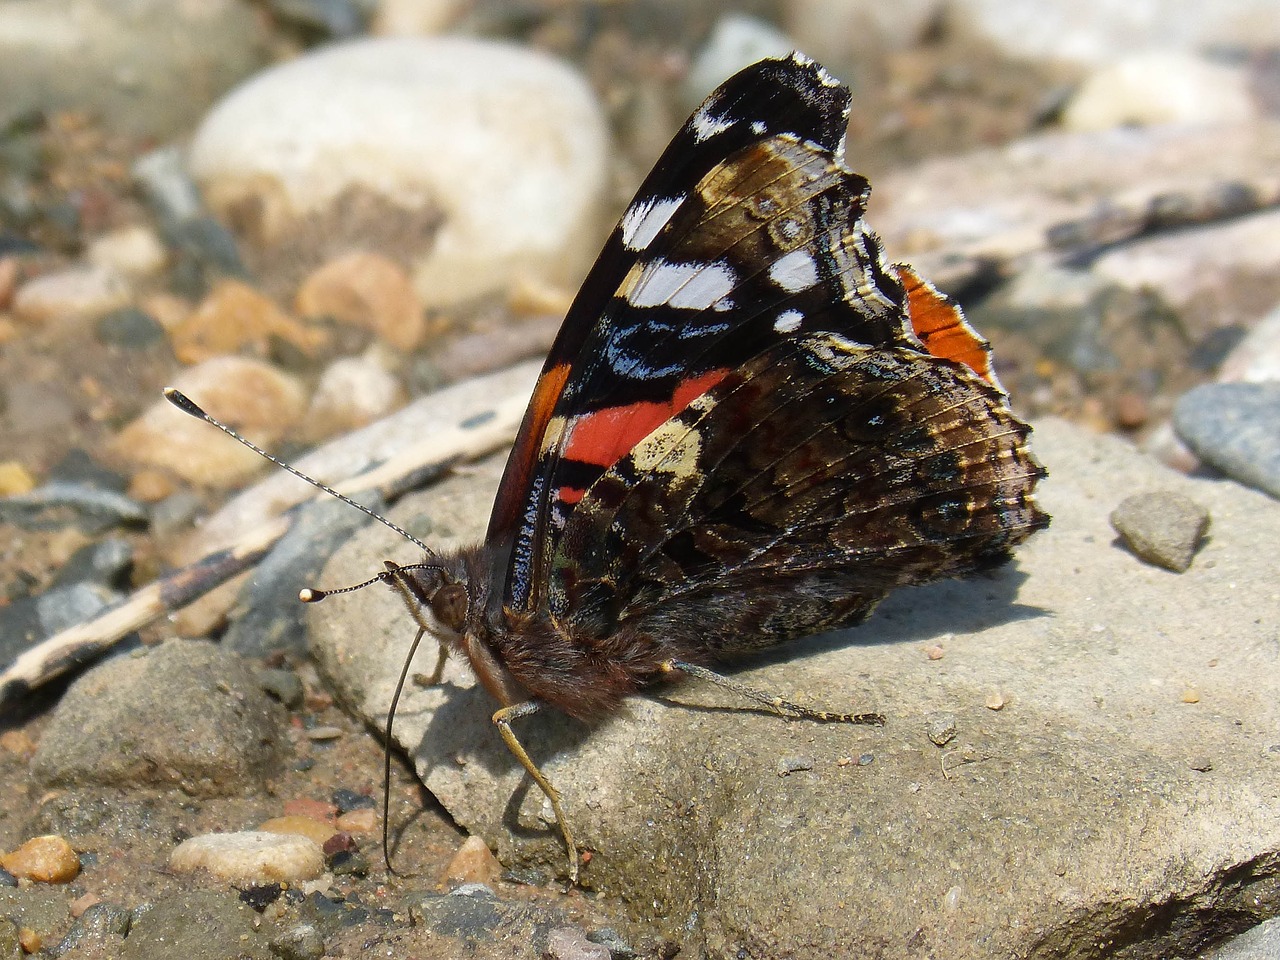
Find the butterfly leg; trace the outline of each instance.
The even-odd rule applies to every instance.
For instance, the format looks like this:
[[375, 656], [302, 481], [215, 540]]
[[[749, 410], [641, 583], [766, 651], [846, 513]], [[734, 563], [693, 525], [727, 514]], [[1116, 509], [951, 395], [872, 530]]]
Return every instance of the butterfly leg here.
[[669, 660], [662, 664], [663, 672], [672, 673], [677, 672], [711, 682], [758, 704], [781, 716], [788, 716], [824, 722], [839, 722], [882, 726], [885, 722], [884, 716], [877, 713], [850, 714], [821, 711], [786, 700], [778, 696], [769, 694], [701, 666], [678, 660]]
[[541, 704], [534, 699], [501, 708], [494, 713], [492, 719], [510, 752], [515, 756], [549, 800], [557, 820], [569, 856], [569, 879], [572, 884], [576, 884], [578, 879], [578, 849], [572, 835], [568, 821], [561, 806], [559, 792], [554, 788], [534, 762], [516, 736], [510, 725], [512, 720], [532, 715], [540, 709]]

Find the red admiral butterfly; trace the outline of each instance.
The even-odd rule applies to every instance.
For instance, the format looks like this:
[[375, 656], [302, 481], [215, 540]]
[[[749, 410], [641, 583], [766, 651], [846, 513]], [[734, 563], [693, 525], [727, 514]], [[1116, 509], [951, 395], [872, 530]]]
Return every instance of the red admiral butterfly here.
[[710, 666], [777, 644], [861, 622], [891, 589], [988, 568], [1009, 559], [1011, 548], [1049, 522], [1032, 497], [1043, 470], [1025, 448], [1030, 428], [1011, 413], [991, 367], [988, 344], [967, 325], [958, 307], [905, 266], [884, 264], [878, 239], [862, 221], [870, 184], [842, 165], [850, 93], [815, 63], [797, 54], [748, 66], [713, 93], [680, 130], [641, 187], [581, 288], [546, 361], [506, 467], [484, 544], [403, 567], [389, 563], [381, 577], [399, 590], [417, 624], [447, 651], [464, 657], [501, 708], [492, 717], [505, 742], [552, 804], [577, 877], [578, 852], [556, 792], [520, 744], [510, 723], [548, 705], [585, 721], [611, 713], [626, 696], [682, 674], [710, 679], [787, 716], [882, 724], [879, 714], [827, 714], [755, 691], [712, 671]]

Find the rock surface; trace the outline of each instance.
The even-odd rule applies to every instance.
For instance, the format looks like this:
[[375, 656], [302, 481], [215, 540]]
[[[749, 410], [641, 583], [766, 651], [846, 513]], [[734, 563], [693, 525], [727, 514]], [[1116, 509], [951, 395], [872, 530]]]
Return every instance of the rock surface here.
[[[1274, 731], [1280, 716], [1273, 633], [1280, 606], [1272, 571], [1258, 566], [1280, 536], [1280, 506], [1236, 484], [1183, 479], [1117, 442], [1051, 420], [1038, 426], [1032, 445], [1051, 473], [1041, 496], [1055, 523], [1020, 549], [1018, 561], [989, 577], [904, 591], [886, 601], [867, 625], [846, 635], [803, 642], [736, 675], [758, 687], [834, 709], [879, 709], [891, 718], [883, 730], [812, 725], [755, 713], [726, 694], [690, 682], [657, 699], [635, 698], [622, 715], [593, 729], [551, 715], [519, 721], [518, 733], [563, 797], [580, 843], [594, 853], [583, 873], [586, 884], [625, 896], [635, 909], [713, 957], [755, 954], [828, 958], [855, 941], [871, 956], [899, 956], [908, 944], [954, 958], [1070, 954], [1070, 943], [1135, 939], [1154, 956], [1189, 950], [1219, 915], [1263, 917], [1276, 880], [1264, 873], [1242, 883], [1249, 864], [1280, 851]], [[493, 704], [459, 663], [448, 663], [443, 686], [407, 691], [395, 729], [428, 786], [462, 826], [491, 842], [508, 865], [563, 873], [565, 858], [546, 803], [502, 745], [489, 719]], [[379, 726], [413, 630], [392, 591], [366, 590], [311, 612], [314, 651], [343, 698]], [[1107, 520], [1118, 490], [1170, 488], [1209, 506], [1216, 530], [1192, 570], [1176, 578], [1114, 547]], [[394, 510], [392, 517], [431, 516], [436, 544], [476, 539], [483, 528], [500, 463], [487, 467]], [[412, 563], [414, 549], [372, 530], [334, 559], [325, 578], [342, 584], [379, 569], [383, 557]], [[943, 753], [927, 738], [928, 720], [940, 712], [954, 713], [958, 734]], [[779, 759], [803, 754], [813, 767], [777, 777]], [[417, 669], [429, 671], [434, 651], [423, 649]], [[928, 643], [943, 644], [945, 657], [930, 659]]]
[[77, 680], [60, 701], [32, 761], [33, 775], [45, 785], [176, 786], [194, 795], [223, 795], [256, 788], [277, 760], [283, 739], [280, 708], [260, 689], [251, 670], [240, 658], [209, 643], [172, 640], [144, 655], [119, 657], [96, 667]]
[[1229, 476], [1280, 499], [1280, 400], [1280, 382], [1269, 381], [1260, 383], [1235, 383], [1205, 384], [1190, 391], [1178, 400], [1174, 413], [1174, 426], [1179, 436], [1201, 458]]

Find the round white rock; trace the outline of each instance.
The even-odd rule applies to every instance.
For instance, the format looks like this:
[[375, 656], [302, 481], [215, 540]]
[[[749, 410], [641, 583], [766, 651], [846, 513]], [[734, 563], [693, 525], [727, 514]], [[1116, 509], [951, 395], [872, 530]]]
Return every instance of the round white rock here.
[[235, 221], [237, 211], [254, 210], [260, 243], [284, 242], [301, 218], [321, 216], [342, 197], [370, 195], [408, 215], [436, 209], [443, 218], [438, 232], [422, 231], [422, 250], [397, 249], [396, 254], [414, 259], [414, 283], [428, 305], [441, 306], [504, 289], [522, 275], [566, 283], [578, 280], [601, 239], [599, 216], [607, 179], [608, 132], [599, 102], [585, 80], [568, 65], [538, 52], [501, 43], [465, 38], [383, 37], [335, 45], [264, 72], [231, 93], [204, 119], [190, 149], [191, 170], [214, 211]]
[[325, 869], [325, 860], [321, 848], [312, 840], [296, 834], [278, 834], [260, 831], [243, 831], [230, 833], [197, 835], [184, 841], [175, 848], [170, 857], [170, 868], [179, 873], [203, 869], [224, 880], [258, 883], [302, 881], [317, 878]]

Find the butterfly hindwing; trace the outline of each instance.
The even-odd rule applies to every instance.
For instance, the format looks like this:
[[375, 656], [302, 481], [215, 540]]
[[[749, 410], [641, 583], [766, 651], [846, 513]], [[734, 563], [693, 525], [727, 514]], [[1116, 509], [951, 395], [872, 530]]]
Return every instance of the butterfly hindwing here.
[[746, 364], [653, 433], [596, 482], [570, 517], [553, 566], [552, 613], [591, 631], [614, 632], [623, 624], [660, 633], [686, 618], [699, 620], [708, 649], [734, 653], [857, 621], [894, 586], [963, 573], [1007, 558], [1008, 549], [1045, 523], [1029, 494], [1041, 471], [1022, 446], [1028, 429], [1009, 413], [1000, 392], [963, 367], [904, 348], [868, 347], [831, 334], [785, 340]]

